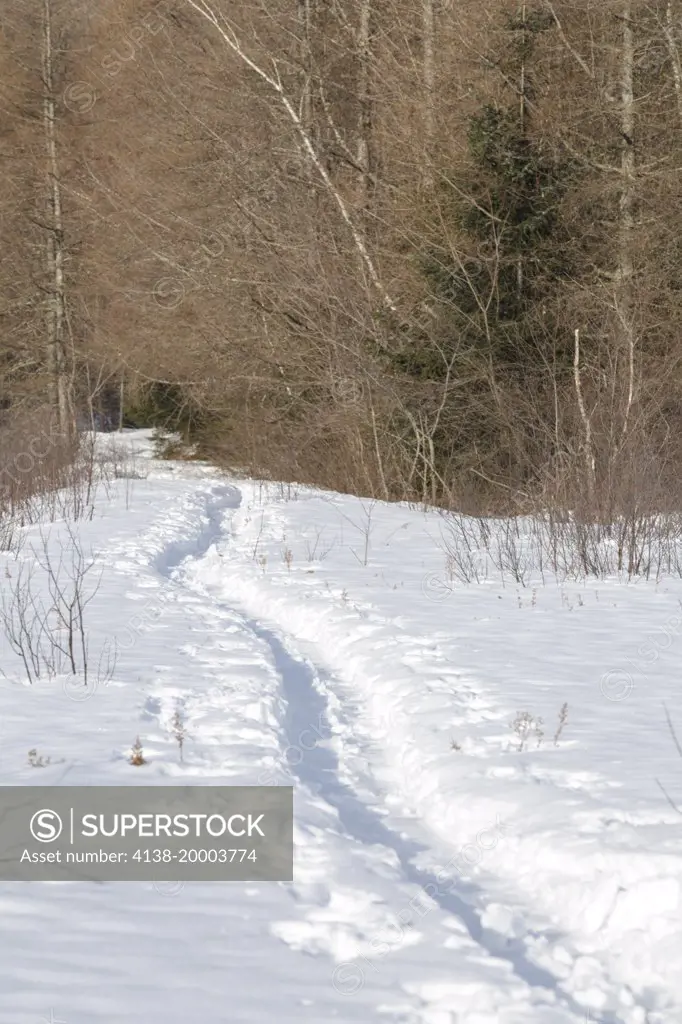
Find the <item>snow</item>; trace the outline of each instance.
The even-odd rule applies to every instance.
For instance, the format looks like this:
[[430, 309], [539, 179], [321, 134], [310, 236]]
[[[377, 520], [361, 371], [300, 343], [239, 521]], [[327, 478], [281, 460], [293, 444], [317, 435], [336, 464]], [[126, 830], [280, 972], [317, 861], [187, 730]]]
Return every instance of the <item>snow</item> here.
[[[91, 685], [63, 674], [28, 685], [24, 668], [5, 640], [0, 648], [0, 761], [5, 785], [295, 785], [295, 881], [291, 883], [1, 884], [0, 1021], [4, 1024], [107, 1024], [134, 1019], [149, 1024], [333, 1021], [415, 1024], [662, 1024], [682, 1019], [681, 819], [666, 797], [682, 805], [682, 764], [666, 722], [666, 706], [676, 722], [682, 581], [552, 580], [546, 574], [524, 587], [505, 577], [465, 585], [449, 579], [437, 513], [303, 488], [224, 476], [205, 464], [154, 461], [146, 431], [121, 435], [132, 453], [116, 480], [98, 490], [92, 519], [28, 526], [20, 551], [0, 552], [3, 594], [43, 546], [67, 559], [71, 529], [95, 560], [98, 588], [88, 608]], [[524, 749], [511, 723], [525, 712], [532, 721]], [[138, 734], [148, 763], [134, 768], [127, 759]], [[181, 758], [171, 722], [178, 711], [187, 730]], [[110, 679], [99, 660], [114, 642], [119, 654]], [[568, 717], [555, 743], [562, 705]]]

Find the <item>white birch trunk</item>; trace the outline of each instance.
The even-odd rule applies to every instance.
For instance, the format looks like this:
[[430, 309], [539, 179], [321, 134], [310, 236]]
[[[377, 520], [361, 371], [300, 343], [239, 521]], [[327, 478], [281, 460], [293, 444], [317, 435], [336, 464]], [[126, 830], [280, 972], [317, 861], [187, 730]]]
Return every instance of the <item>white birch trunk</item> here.
[[682, 65], [675, 26], [675, 4], [672, 0], [668, 0], [666, 8], [666, 17], [664, 31], [667, 46], [671, 62], [679, 119], [682, 126]]
[[184, 0], [187, 4], [208, 21], [219, 33], [229, 50], [237, 57], [274, 92], [298, 134], [304, 151], [308, 154], [316, 171], [337, 207], [350, 232], [357, 254], [373, 288], [378, 292], [385, 308], [397, 313], [396, 304], [384, 286], [365, 241], [363, 233], [341, 193], [332, 180], [317, 150], [310, 132], [303, 123], [300, 113], [285, 92], [275, 62], [272, 71], [267, 70], [245, 51], [239, 38], [230, 24], [207, 0]]

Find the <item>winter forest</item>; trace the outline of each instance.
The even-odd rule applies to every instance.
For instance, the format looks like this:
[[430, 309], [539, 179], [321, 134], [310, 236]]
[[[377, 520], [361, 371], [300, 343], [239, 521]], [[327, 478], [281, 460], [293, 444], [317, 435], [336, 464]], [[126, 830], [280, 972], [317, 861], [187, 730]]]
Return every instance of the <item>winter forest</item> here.
[[3, 5], [1, 44], [3, 201], [0, 209], [1, 397], [6, 432], [37, 416], [56, 419], [65, 438], [79, 425], [170, 426], [216, 462], [276, 479], [291, 479], [384, 499], [422, 501], [471, 512], [571, 507], [599, 519], [676, 501], [679, 481], [682, 95], [682, 23], [678, 0], [539, 0], [525, 4], [503, 0], [259, 0], [246, 4], [221, 0], [22, 1]]
[[0, 0], [0, 824], [0, 1024], [678, 1024], [682, 1019], [682, 703], [682, 0]]

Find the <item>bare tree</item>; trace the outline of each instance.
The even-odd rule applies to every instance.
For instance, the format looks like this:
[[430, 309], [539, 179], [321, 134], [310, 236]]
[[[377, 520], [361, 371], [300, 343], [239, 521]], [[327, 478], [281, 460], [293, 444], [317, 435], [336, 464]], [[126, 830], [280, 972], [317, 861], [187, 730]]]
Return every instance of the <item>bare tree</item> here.
[[620, 212], [616, 309], [621, 326], [627, 361], [627, 394], [623, 416], [623, 434], [627, 431], [634, 395], [635, 351], [636, 339], [633, 318], [633, 287], [634, 265], [633, 259], [636, 170], [634, 70], [635, 58], [634, 27], [630, 0], [624, 0], [622, 12], [621, 85], [621, 166], [622, 183], [619, 206]]
[[371, 214], [372, 194], [375, 166], [373, 146], [374, 116], [373, 85], [373, 75], [374, 69], [372, 48], [374, 33], [374, 0], [361, 0], [359, 14], [359, 23], [357, 31], [358, 65], [358, 97], [359, 113], [357, 162], [361, 169], [364, 223], [366, 228]]
[[43, 112], [43, 124], [46, 154], [47, 215], [46, 232], [46, 250], [48, 293], [46, 323], [47, 357], [51, 402], [57, 415], [60, 428], [64, 434], [70, 433], [72, 422], [65, 340], [66, 318], [64, 260], [64, 228], [60, 172], [57, 154], [57, 135], [55, 80], [55, 52], [53, 34], [53, 0], [43, 0], [42, 64], [44, 93]]
[[[230, 52], [236, 57], [270, 89], [281, 105], [294, 126], [304, 151], [309, 157], [316, 171], [336, 205], [351, 234], [358, 256], [367, 272], [370, 282], [379, 294], [384, 305], [395, 312], [396, 304], [384, 285], [374, 260], [366, 244], [362, 231], [345, 199], [329, 174], [309, 132], [305, 126], [298, 106], [285, 90], [277, 60], [266, 54], [261, 62], [250, 55], [231, 21], [214, 5], [205, 0], [184, 0], [188, 5], [209, 22], [216, 30]], [[365, 31], [369, 34], [369, 20]], [[272, 70], [268, 70], [267, 64], [272, 64]], [[368, 7], [365, 17], [370, 13]]]
[[423, 44], [422, 42], [423, 58], [424, 121], [424, 183], [427, 187], [431, 187], [433, 182], [433, 173], [431, 163], [433, 159], [433, 146], [435, 135], [435, 25], [434, 0], [422, 0]]

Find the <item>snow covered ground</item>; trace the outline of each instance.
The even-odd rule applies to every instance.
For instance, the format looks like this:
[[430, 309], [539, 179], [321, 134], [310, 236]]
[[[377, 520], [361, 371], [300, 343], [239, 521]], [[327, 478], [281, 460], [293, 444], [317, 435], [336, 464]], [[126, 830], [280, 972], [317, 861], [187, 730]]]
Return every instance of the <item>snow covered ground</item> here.
[[[99, 588], [85, 612], [90, 634], [90, 686], [70, 676], [28, 683], [20, 661], [3, 640], [0, 654], [0, 767], [5, 785], [228, 784], [295, 785], [295, 882], [249, 884], [0, 884], [0, 1023], [5, 1024], [182, 1024], [286, 1024], [333, 1021], [396, 1024], [672, 1024], [682, 1019], [682, 822], [663, 792], [682, 805], [682, 764], [666, 723], [665, 705], [682, 733], [679, 665], [682, 633], [682, 581], [518, 584], [503, 579], [468, 585], [448, 581], [438, 515], [314, 490], [225, 478], [201, 463], [154, 462], [147, 433], [123, 435], [137, 464], [97, 497], [95, 516], [74, 526], [82, 551], [94, 553]], [[69, 553], [69, 524], [28, 527], [20, 552], [0, 552], [0, 587], [6, 596], [33, 560], [31, 546]], [[134, 768], [128, 756], [138, 734], [148, 763]], [[172, 725], [177, 712], [188, 733], [181, 758]], [[119, 651], [111, 679], [105, 666], [114, 645]]]

